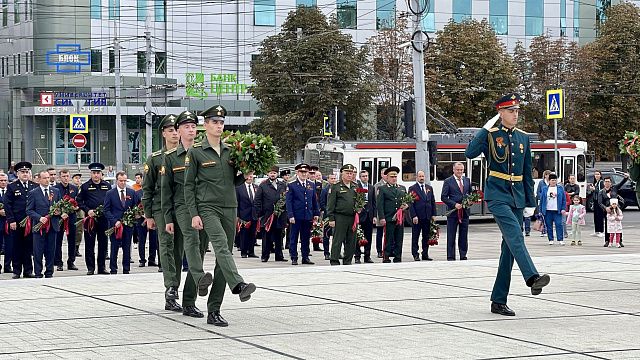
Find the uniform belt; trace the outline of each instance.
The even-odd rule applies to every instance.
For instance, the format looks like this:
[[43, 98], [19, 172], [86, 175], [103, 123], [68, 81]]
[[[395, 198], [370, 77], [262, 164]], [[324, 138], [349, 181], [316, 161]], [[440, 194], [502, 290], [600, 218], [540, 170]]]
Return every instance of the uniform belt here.
[[488, 175], [494, 177], [513, 182], [518, 182], [523, 180], [523, 176], [521, 175], [511, 175], [491, 170]]

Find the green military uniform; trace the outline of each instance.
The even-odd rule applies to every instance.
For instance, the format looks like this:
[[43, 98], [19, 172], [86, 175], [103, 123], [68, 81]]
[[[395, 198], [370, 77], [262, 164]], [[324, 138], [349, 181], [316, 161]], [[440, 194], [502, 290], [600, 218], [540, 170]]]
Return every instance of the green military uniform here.
[[243, 283], [243, 279], [239, 274], [231, 253], [235, 234], [237, 200], [234, 187], [244, 182], [244, 175], [237, 174], [237, 170], [229, 161], [230, 150], [221, 140], [220, 147], [220, 154], [210, 145], [207, 137], [200, 143], [194, 144], [188, 151], [185, 158], [185, 178], [184, 183], [186, 204], [189, 204], [188, 209], [190, 218], [200, 215], [207, 238], [212, 244], [216, 260], [210, 297], [208, 303], [208, 313], [219, 311], [223, 299], [226, 283], [233, 290], [238, 284]]
[[[355, 215], [356, 183], [345, 184], [342, 180], [338, 183], [331, 185], [329, 192], [327, 202], [327, 216], [329, 221], [335, 221], [334, 234], [331, 247], [330, 261], [332, 265], [339, 265], [339, 259], [343, 242], [344, 248], [343, 265], [351, 265], [356, 248], [356, 234], [352, 227], [355, 219]], [[355, 171], [354, 165], [346, 164], [341, 168], [341, 172], [346, 170]]]
[[[524, 207], [535, 207], [534, 182], [532, 176], [532, 161], [529, 137], [525, 132], [517, 128], [508, 129], [501, 124], [488, 130], [484, 128], [480, 129], [468, 146], [465, 153], [466, 157], [472, 159], [483, 153], [487, 160], [489, 169], [489, 176], [485, 182], [484, 197], [502, 233], [501, 253], [498, 271], [491, 298], [494, 303], [506, 305], [510, 284], [512, 267], [514, 258], [524, 278], [529, 287], [539, 276], [525, 245], [522, 231], [523, 213]], [[504, 97], [496, 103], [497, 109], [505, 109], [518, 108], [519, 97], [515, 94]]]
[[[164, 171], [163, 167], [166, 148], [164, 146], [161, 150], [153, 153], [147, 160], [144, 166], [143, 193], [142, 201], [144, 209], [145, 217], [154, 219], [157, 229], [159, 245], [159, 251], [160, 259], [163, 270], [164, 285], [167, 290], [171, 288], [178, 289], [181, 278], [181, 273], [182, 255], [181, 248], [174, 246], [174, 236], [166, 232], [164, 217], [161, 207], [161, 176]], [[161, 131], [166, 127], [174, 125], [176, 119], [175, 115], [167, 115], [161, 122], [159, 129]]]
[[[376, 199], [378, 219], [386, 219], [386, 224], [384, 228], [383, 261], [388, 262], [390, 257], [394, 257], [394, 262], [401, 262], [404, 227], [403, 219], [401, 224], [397, 224], [393, 218], [397, 211], [402, 205], [402, 197], [406, 192], [406, 188], [401, 185], [387, 183], [379, 187]], [[391, 170], [392, 172], [395, 167], [391, 167], [385, 171], [386, 175]]]

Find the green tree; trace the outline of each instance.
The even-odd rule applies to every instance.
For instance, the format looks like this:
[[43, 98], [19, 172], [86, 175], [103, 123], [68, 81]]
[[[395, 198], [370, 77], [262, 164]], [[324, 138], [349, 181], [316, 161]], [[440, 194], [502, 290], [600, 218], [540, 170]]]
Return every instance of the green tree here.
[[450, 22], [441, 30], [437, 32], [437, 38], [427, 51], [425, 58], [425, 69], [427, 102], [432, 105], [444, 116], [460, 127], [473, 126], [481, 126], [490, 118], [495, 115], [493, 104], [500, 95], [515, 89], [517, 83], [513, 61], [503, 45], [497, 38], [493, 29], [486, 20], [478, 21], [471, 18], [460, 23]]
[[281, 150], [281, 155], [291, 159], [297, 151], [302, 149], [308, 137], [321, 135], [323, 127], [323, 113], [336, 107], [346, 111], [346, 120], [347, 131], [339, 135], [344, 139], [357, 138], [363, 131], [361, 124], [372, 100], [374, 90], [370, 77], [367, 58], [368, 51], [366, 47], [357, 48], [350, 37], [340, 32], [335, 17], [329, 21], [316, 7], [300, 7], [295, 11], [290, 13], [278, 34], [268, 37], [262, 42], [257, 59], [252, 62], [251, 75], [255, 85], [249, 90], [259, 102], [264, 114], [252, 128], [273, 136]]
[[606, 20], [599, 28], [599, 34], [595, 41], [580, 48], [577, 62], [578, 68], [572, 79], [572, 85], [575, 96], [575, 112], [572, 120], [573, 124], [569, 130], [571, 136], [589, 141], [590, 148], [595, 151], [597, 156], [611, 159], [618, 154], [617, 143], [622, 137], [625, 130], [632, 130], [640, 128], [640, 54], [640, 10], [632, 4], [623, 3], [610, 7], [606, 12]]

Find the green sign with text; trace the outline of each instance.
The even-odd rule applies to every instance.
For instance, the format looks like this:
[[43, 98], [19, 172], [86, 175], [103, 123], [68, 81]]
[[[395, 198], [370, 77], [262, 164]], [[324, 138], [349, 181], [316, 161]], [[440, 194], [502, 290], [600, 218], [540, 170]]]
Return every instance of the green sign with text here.
[[212, 96], [229, 95], [246, 94], [249, 84], [238, 83], [237, 76], [236, 74], [210, 74], [206, 75], [203, 73], [186, 73], [186, 96], [203, 99]]

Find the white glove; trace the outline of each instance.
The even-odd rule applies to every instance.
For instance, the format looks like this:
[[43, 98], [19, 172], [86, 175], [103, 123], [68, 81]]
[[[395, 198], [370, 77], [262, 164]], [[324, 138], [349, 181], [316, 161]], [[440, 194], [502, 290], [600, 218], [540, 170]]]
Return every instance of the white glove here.
[[489, 130], [493, 127], [500, 117], [499, 113], [498, 115], [497, 113], [494, 117], [487, 121], [487, 122], [483, 127], [484, 129]]
[[525, 207], [523, 212], [523, 216], [525, 217], [529, 217], [533, 216], [535, 211], [535, 207]]

